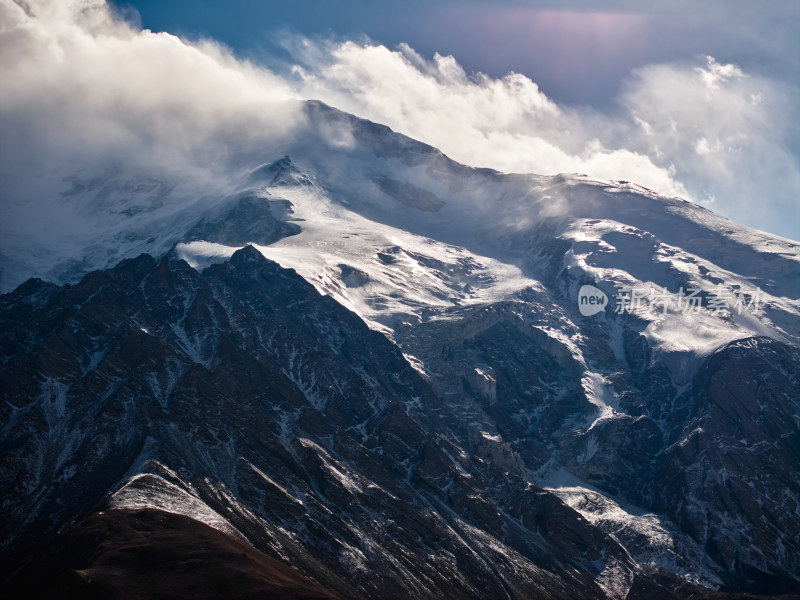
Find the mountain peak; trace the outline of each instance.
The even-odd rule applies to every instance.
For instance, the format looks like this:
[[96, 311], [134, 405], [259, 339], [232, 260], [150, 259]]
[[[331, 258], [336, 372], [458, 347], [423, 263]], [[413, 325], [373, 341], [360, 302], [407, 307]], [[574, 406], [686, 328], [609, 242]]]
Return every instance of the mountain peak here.
[[252, 171], [249, 178], [252, 182], [265, 184], [272, 186], [283, 186], [312, 185], [311, 179], [294, 164], [289, 155], [284, 155], [283, 157], [269, 164], [265, 164], [257, 168]]
[[266, 263], [267, 259], [252, 245], [249, 244], [232, 254], [231, 259], [231, 264], [238, 267], [246, 264], [261, 263]]

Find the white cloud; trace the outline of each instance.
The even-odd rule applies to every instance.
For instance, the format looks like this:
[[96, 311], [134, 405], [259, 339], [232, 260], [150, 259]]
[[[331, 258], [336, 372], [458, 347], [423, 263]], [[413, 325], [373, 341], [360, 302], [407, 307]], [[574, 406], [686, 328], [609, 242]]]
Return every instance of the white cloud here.
[[715, 209], [736, 220], [799, 238], [800, 216], [798, 201], [800, 194], [800, 161], [792, 149], [792, 114], [796, 106], [797, 92], [766, 79], [748, 75], [734, 65], [723, 65], [708, 56], [704, 67], [654, 65], [635, 72], [622, 97], [622, 102], [629, 114], [639, 121], [647, 123], [647, 133], [629, 137], [625, 144], [650, 156], [660, 156], [674, 165], [676, 177], [700, 200], [716, 198]]
[[225, 174], [237, 154], [266, 139], [280, 140], [299, 115], [291, 100], [298, 97], [285, 81], [268, 71], [235, 58], [223, 48], [211, 42], [187, 43], [169, 34], [137, 30], [114, 16], [106, 3], [99, 0], [28, 0], [24, 3], [0, 0], [0, 82], [0, 125], [2, 129], [0, 176], [6, 226], [14, 226], [17, 233], [26, 227], [41, 227], [42, 209], [70, 185], [64, 178], [73, 175], [87, 180], [107, 172], [143, 173], [185, 186], [187, 195], [224, 189]]
[[707, 68], [698, 67], [694, 69], [708, 88], [717, 89], [721, 83], [734, 79], [741, 79], [743, 75], [742, 71], [736, 65], [730, 64], [720, 64], [711, 56], [706, 56]]

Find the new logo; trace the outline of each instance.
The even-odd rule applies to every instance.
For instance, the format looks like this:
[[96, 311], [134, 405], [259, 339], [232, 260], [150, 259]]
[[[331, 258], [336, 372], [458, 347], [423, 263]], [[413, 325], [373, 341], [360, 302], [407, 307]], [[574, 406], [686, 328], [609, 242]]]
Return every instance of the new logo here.
[[584, 285], [579, 289], [578, 300], [579, 310], [582, 316], [591, 316], [603, 311], [606, 307], [608, 303], [608, 297], [603, 291], [591, 285]]

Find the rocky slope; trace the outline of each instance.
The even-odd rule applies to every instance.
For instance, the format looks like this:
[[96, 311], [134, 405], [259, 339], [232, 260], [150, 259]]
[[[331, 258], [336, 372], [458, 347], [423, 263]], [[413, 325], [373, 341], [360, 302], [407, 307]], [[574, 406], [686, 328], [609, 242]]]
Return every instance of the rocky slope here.
[[[605, 597], [596, 580], [612, 573], [631, 578], [641, 569], [616, 542], [549, 493], [468, 453], [429, 424], [441, 402], [389, 341], [294, 274], [269, 262], [250, 246], [200, 275], [180, 260], [139, 257], [108, 271], [89, 274], [78, 285], [60, 288], [34, 280], [3, 299], [3, 500], [5, 560], [36, 549], [62, 528], [106, 498], [94, 521], [111, 511], [160, 510], [190, 517], [288, 564], [339, 596], [388, 595], [398, 597], [547, 597]], [[99, 574], [79, 568], [80, 576], [104, 578]]]

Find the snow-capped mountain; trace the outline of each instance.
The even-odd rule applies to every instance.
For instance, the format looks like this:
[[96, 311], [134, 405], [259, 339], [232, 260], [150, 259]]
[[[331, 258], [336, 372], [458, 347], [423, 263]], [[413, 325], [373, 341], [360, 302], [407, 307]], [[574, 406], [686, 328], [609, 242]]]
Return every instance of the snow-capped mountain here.
[[[669, 598], [723, 591], [782, 594], [800, 590], [800, 244], [736, 225], [696, 205], [624, 182], [595, 181], [580, 175], [511, 175], [458, 165], [435, 149], [319, 103], [310, 102], [294, 138], [278, 155], [247, 154], [224, 196], [194, 197], [178, 185], [120, 171], [71, 183], [58, 208], [65, 229], [82, 233], [5, 238], [1, 262], [4, 289], [38, 275], [2, 298], [2, 450], [3, 546], [15, 567], [17, 587], [35, 580], [37, 561], [62, 574], [77, 572], [75, 587], [104, 581], [113, 558], [134, 574], [135, 563], [96, 550], [72, 551], [110, 513], [133, 521], [159, 514], [180, 532], [200, 528], [215, 540], [201, 560], [209, 561], [226, 539], [250, 549], [263, 569], [284, 567], [289, 596], [296, 585], [317, 597]], [[603, 303], [589, 315], [582, 301]]]

